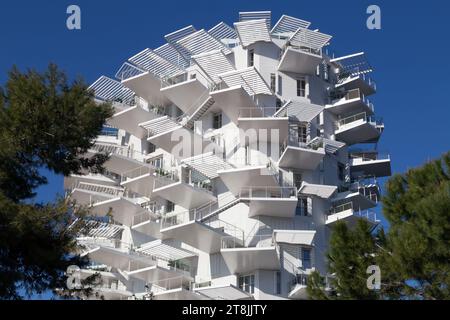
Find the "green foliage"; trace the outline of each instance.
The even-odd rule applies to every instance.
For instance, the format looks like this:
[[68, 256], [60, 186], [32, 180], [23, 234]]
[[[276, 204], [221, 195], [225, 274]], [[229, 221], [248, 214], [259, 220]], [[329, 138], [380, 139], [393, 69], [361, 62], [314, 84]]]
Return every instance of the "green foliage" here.
[[328, 266], [329, 273], [334, 276], [329, 278], [329, 285], [333, 288], [333, 292], [326, 292], [324, 280], [320, 278], [319, 273], [313, 273], [310, 277], [308, 283], [308, 291], [311, 298], [314, 299], [376, 299], [378, 295], [376, 291], [367, 289], [367, 275], [366, 271], [368, 267], [375, 264], [376, 243], [371, 231], [371, 226], [365, 220], [359, 220], [354, 228], [350, 229], [344, 222], [337, 222], [334, 227], [330, 240], [330, 248], [327, 254]]
[[450, 299], [450, 167], [450, 153], [446, 153], [442, 158], [428, 163], [418, 168], [410, 170], [405, 175], [396, 175], [389, 180], [386, 186], [386, 194], [383, 200], [383, 212], [390, 224], [385, 245], [386, 250], [381, 251], [378, 259], [383, 273], [383, 294], [389, 298], [397, 298], [402, 297], [424, 299]]
[[44, 74], [31, 69], [22, 74], [16, 67], [12, 69], [5, 87], [0, 89], [0, 299], [20, 299], [19, 289], [23, 289], [26, 293], [39, 292], [63, 285], [65, 271], [70, 264], [82, 265], [86, 262], [73, 254], [76, 249], [75, 236], [80, 229], [81, 220], [74, 224], [75, 218], [85, 216], [85, 211], [75, 212], [73, 206], [61, 199], [52, 204], [36, 204], [24, 202], [35, 195], [34, 191], [39, 186], [48, 182], [46, 178], [39, 173], [42, 168], [47, 168], [58, 174], [78, 173], [82, 170], [101, 171], [102, 165], [107, 158], [104, 154], [87, 159], [83, 156], [100, 132], [105, 119], [113, 113], [110, 104], [96, 104], [92, 94], [80, 79], [68, 85], [65, 75], [52, 64]]

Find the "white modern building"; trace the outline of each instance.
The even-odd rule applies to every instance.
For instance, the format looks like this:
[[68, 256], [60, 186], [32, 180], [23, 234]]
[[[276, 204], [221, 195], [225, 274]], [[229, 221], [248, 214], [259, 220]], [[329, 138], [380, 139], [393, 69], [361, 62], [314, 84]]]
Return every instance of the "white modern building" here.
[[66, 194], [77, 203], [91, 207], [90, 228], [80, 235], [79, 241], [93, 265], [81, 273], [86, 277], [98, 271], [104, 281], [97, 289], [99, 298], [112, 299], [306, 299], [306, 277], [313, 269], [327, 275], [325, 255], [332, 225], [340, 219], [351, 225], [359, 219], [365, 219], [375, 226], [378, 222], [374, 209], [381, 194], [376, 178], [389, 176], [391, 172], [389, 156], [380, 156], [377, 146], [385, 125], [374, 117], [375, 109], [368, 97], [376, 93], [376, 86], [369, 76], [372, 70], [363, 52], [336, 57], [328, 50], [332, 36], [310, 27], [310, 22], [283, 14], [274, 25], [269, 11], [239, 12], [239, 21], [229, 25], [222, 22], [208, 29], [197, 29], [191, 25], [164, 36], [166, 43], [155, 49], [146, 49], [129, 58], [119, 69], [114, 79], [103, 76], [90, 86], [99, 102], [110, 101], [115, 111], [89, 153], [106, 153], [110, 156], [103, 175], [88, 174], [65, 179]]

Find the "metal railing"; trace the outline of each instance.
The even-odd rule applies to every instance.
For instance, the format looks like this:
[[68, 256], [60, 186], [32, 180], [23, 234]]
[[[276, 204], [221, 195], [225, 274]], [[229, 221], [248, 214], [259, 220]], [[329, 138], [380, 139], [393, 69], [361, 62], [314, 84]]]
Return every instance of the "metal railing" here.
[[330, 215], [336, 214], [349, 210], [351, 210], [353, 214], [360, 217], [365, 218], [370, 221], [376, 222], [378, 221], [377, 219], [376, 212], [369, 210], [359, 210], [361, 209], [355, 210], [353, 207], [353, 202], [349, 202], [344, 204], [336, 206], [330, 209], [329, 214]]
[[128, 180], [134, 179], [152, 173], [153, 168], [149, 166], [140, 166], [140, 167], [133, 169], [132, 169], [121, 174], [121, 181], [122, 183], [127, 181]]
[[146, 154], [142, 152], [134, 150], [128, 146], [124, 146], [109, 144], [105, 144], [96, 142], [90, 149], [94, 150], [98, 152], [112, 154], [127, 157], [140, 162], [144, 162], [144, 160], [146, 156]]
[[267, 107], [261, 108], [263, 107], [247, 107], [245, 108], [240, 108], [238, 117], [241, 118], [254, 118], [269, 117], [273, 117], [276, 110], [275, 111], [276, 107], [271, 108]]
[[296, 197], [297, 191], [295, 187], [271, 187], [267, 186], [265, 187], [242, 187], [239, 194], [239, 198], [285, 198]]
[[319, 149], [324, 147], [324, 143], [322, 138], [320, 137], [316, 137], [308, 141], [308, 139], [304, 137], [300, 137], [296, 135], [290, 135], [280, 146], [279, 155], [280, 153], [281, 156], [288, 146], [295, 147], [299, 147], [304, 149], [308, 149], [317, 151]]
[[122, 196], [124, 192], [124, 189], [119, 187], [96, 184], [86, 182], [78, 181], [72, 188], [71, 190], [78, 189], [95, 192], [98, 193], [104, 193], [113, 196]]
[[336, 123], [337, 128], [339, 129], [342, 127], [357, 121], [361, 120], [368, 123], [372, 124], [374, 126], [383, 126], [383, 123], [381, 118], [377, 118], [372, 116], [367, 116], [366, 112], [362, 112], [354, 115], [337, 120]]
[[342, 103], [340, 102], [347, 101], [357, 99], [359, 99], [366, 105], [374, 112], [374, 106], [372, 102], [357, 88], [358, 89], [347, 90], [349, 91], [335, 93], [332, 97], [333, 101], [332, 102], [332, 104]]
[[371, 87], [372, 87], [375, 92], [377, 89], [376, 83], [373, 79], [369, 77], [365, 74], [361, 73], [356, 75], [351, 75], [353, 74], [346, 72], [348, 73], [343, 73], [338, 75], [338, 82], [336, 83], [340, 84], [348, 80], [354, 79], [358, 78], [362, 80], [366, 83]]
[[245, 239], [244, 244], [237, 238], [232, 236], [226, 236], [222, 237], [221, 242], [221, 248], [224, 249], [247, 248], [273, 247], [275, 243], [274, 242], [272, 233], [265, 235], [253, 235]]
[[386, 152], [387, 153], [373, 152], [367, 152], [361, 151], [359, 152], [350, 152], [350, 154], [349, 155], [351, 159], [359, 159], [364, 162], [368, 161], [381, 160], [390, 160], [390, 154]]
[[179, 276], [180, 277], [176, 277], [159, 280], [151, 282], [148, 283], [149, 291], [153, 293], [154, 294], [163, 293], [170, 290], [177, 289], [182, 289], [190, 291], [192, 290], [193, 286], [191, 282], [186, 283], [186, 278]]

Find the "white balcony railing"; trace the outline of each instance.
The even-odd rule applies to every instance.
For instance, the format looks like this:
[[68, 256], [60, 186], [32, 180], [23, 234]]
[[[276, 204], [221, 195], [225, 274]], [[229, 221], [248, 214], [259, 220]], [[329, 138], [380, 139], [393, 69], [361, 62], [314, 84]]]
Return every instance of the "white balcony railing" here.
[[332, 104], [340, 104], [344, 102], [353, 100], [358, 99], [368, 107], [374, 112], [374, 106], [372, 102], [359, 90], [361, 89], [353, 89], [344, 92], [340, 92], [334, 95], [333, 98]]
[[382, 126], [383, 124], [381, 119], [370, 116], [367, 116], [366, 112], [362, 112], [348, 117], [342, 118], [336, 121], [336, 125], [337, 129], [341, 129], [348, 125], [351, 125], [356, 122], [366, 122], [371, 124], [375, 127]]
[[360, 79], [366, 83], [368, 85], [369, 85], [375, 92], [377, 88], [376, 86], [376, 82], [371, 78], [365, 74], [363, 73], [361, 73], [357, 75], [352, 75], [348, 73], [342, 73], [344, 74], [339, 74], [338, 77], [339, 79], [337, 83], [340, 84], [341, 84], [350, 80], [359, 79]]
[[106, 153], [110, 155], [117, 155], [129, 158], [143, 163], [146, 156], [146, 154], [139, 151], [134, 150], [128, 146], [123, 146], [111, 144], [105, 144], [97, 142], [90, 148], [93, 150], [100, 153]]
[[127, 181], [128, 180], [134, 179], [146, 175], [150, 174], [151, 175], [154, 168], [153, 168], [149, 165], [144, 165], [137, 168], [122, 173], [121, 177], [121, 181], [122, 183]]
[[239, 194], [240, 198], [285, 198], [296, 197], [297, 191], [295, 187], [243, 187]]
[[338, 214], [342, 212], [349, 211], [351, 211], [353, 215], [360, 216], [358, 217], [365, 218], [372, 222], [378, 222], [376, 212], [369, 210], [361, 210], [359, 209], [355, 210], [353, 206], [353, 202], [349, 202], [334, 207], [330, 209], [329, 214], [330, 215]]
[[245, 239], [244, 244], [240, 242], [238, 238], [231, 236], [226, 236], [222, 237], [222, 249], [250, 248], [274, 247], [275, 243], [272, 234], [266, 234], [264, 235], [255, 235], [249, 236]]

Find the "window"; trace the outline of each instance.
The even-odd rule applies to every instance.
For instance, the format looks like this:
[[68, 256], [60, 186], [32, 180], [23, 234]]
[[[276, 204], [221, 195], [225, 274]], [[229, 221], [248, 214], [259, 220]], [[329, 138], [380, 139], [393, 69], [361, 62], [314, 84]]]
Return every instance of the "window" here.
[[160, 157], [156, 157], [149, 160], [148, 163], [152, 165], [154, 167], [158, 168], [162, 168], [163, 166], [163, 156], [158, 156]]
[[301, 97], [305, 97], [306, 95], [306, 80], [304, 79], [297, 79], [297, 96]]
[[171, 212], [174, 211], [175, 207], [175, 204], [173, 202], [169, 201], [167, 201], [167, 212]]
[[280, 271], [276, 271], [276, 294], [281, 294], [281, 273]]
[[254, 49], [252, 49], [248, 51], [248, 65], [249, 67], [254, 66]]
[[338, 163], [338, 176], [339, 180], [344, 181], [345, 179], [345, 165], [341, 163]]
[[293, 176], [294, 184], [297, 189], [301, 187], [302, 181], [302, 174], [300, 173], [293, 173]]
[[281, 95], [282, 95], [282, 78], [279, 74], [278, 79], [278, 94]]
[[218, 129], [222, 127], [222, 113], [217, 113], [213, 114], [213, 129]]
[[308, 198], [298, 198], [298, 200], [296, 210], [296, 215], [299, 216], [307, 216], [309, 215], [308, 204]]
[[302, 265], [303, 269], [311, 269], [312, 265], [311, 264], [311, 249], [307, 248], [302, 248], [301, 252], [302, 256]]
[[276, 111], [278, 111], [282, 106], [282, 102], [278, 97], [276, 100]]
[[249, 293], [252, 294], [254, 293], [254, 289], [255, 277], [254, 275], [246, 275], [244, 276], [240, 276], [239, 279], [239, 288], [244, 291]]
[[307, 141], [307, 126], [304, 124], [298, 126], [298, 139], [299, 143], [306, 143]]
[[275, 74], [271, 73], [273, 74], [270, 74], [270, 88], [272, 92], [275, 92], [276, 88], [276, 78]]

